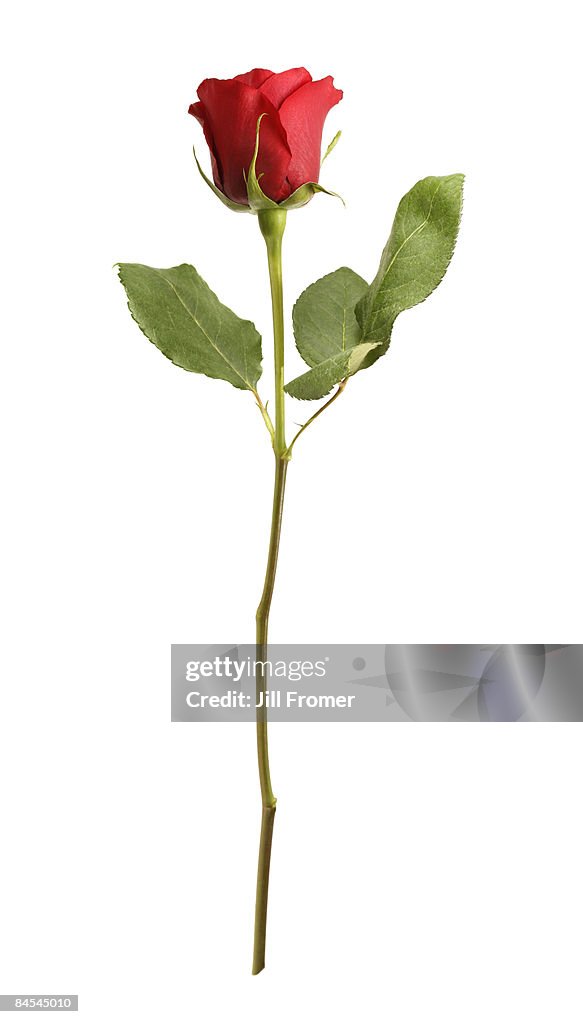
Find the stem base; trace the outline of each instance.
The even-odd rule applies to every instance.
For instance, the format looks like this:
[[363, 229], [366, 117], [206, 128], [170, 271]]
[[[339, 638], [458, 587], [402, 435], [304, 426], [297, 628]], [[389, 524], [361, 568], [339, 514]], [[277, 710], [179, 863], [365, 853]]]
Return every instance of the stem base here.
[[269, 874], [273, 833], [276, 808], [275, 804], [270, 807], [263, 807], [259, 853], [255, 915], [254, 950], [253, 957], [252, 974], [257, 975], [265, 968], [266, 930]]

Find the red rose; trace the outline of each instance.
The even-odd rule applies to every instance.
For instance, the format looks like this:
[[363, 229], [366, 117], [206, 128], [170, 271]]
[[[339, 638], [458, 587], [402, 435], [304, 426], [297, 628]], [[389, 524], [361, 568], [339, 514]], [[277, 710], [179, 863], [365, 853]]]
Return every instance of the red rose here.
[[315, 82], [304, 68], [296, 68], [277, 74], [260, 68], [227, 80], [209, 79], [202, 82], [197, 91], [199, 101], [189, 106], [189, 112], [201, 123], [211, 154], [212, 168], [215, 184], [232, 202], [248, 206], [245, 177], [252, 160], [256, 137], [257, 121], [262, 114], [266, 114], [261, 123], [260, 143], [256, 169], [263, 193], [276, 202], [282, 202], [298, 188], [309, 182], [317, 183], [320, 169], [322, 132], [327, 113], [342, 97], [342, 92], [334, 87], [332, 76]]

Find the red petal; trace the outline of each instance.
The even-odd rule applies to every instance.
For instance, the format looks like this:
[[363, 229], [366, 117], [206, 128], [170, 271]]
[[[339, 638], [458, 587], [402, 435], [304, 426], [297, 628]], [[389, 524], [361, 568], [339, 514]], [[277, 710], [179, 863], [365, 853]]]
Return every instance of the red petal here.
[[188, 112], [196, 118], [202, 126], [205, 138], [210, 151], [212, 172], [214, 181], [218, 188], [224, 192], [221, 169], [215, 151], [214, 139], [208, 123], [208, 119], [205, 115], [205, 110], [201, 101], [190, 105]]
[[235, 76], [234, 80], [241, 82], [253, 88], [258, 88], [269, 78], [273, 75], [273, 72], [265, 69], [255, 69], [251, 71], [240, 75]]
[[318, 182], [321, 158], [321, 149], [323, 125], [329, 110], [342, 99], [343, 93], [334, 87], [332, 76], [319, 81], [307, 83], [301, 87], [283, 102], [279, 112], [281, 122], [285, 130], [292, 155], [288, 170], [288, 178], [292, 191], [307, 182]]
[[270, 100], [275, 107], [279, 109], [284, 101], [295, 91], [305, 84], [312, 81], [311, 76], [307, 70], [303, 68], [294, 68], [278, 74], [274, 74], [270, 77], [260, 86], [262, 94]]
[[203, 123], [203, 108], [201, 102], [195, 102], [190, 105], [188, 109], [188, 113], [195, 117], [199, 122]]
[[221, 171], [222, 181], [221, 189], [235, 202], [244, 204], [248, 203], [244, 174], [248, 171], [254, 151], [257, 121], [261, 114], [267, 113], [261, 124], [260, 144], [256, 170], [257, 176], [262, 175], [260, 183], [264, 193], [278, 203], [289, 194], [289, 186], [286, 179], [290, 160], [290, 152], [277, 110], [261, 92], [238, 81], [210, 79], [202, 83], [198, 91], [204, 107], [205, 126], [209, 131], [213, 141], [213, 150]]

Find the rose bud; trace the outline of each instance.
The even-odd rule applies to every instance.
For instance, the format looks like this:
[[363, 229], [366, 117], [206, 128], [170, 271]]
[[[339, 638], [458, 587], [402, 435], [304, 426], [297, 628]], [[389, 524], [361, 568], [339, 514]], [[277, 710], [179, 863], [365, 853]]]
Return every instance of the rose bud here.
[[278, 204], [286, 208], [302, 205], [317, 191], [327, 191], [318, 185], [323, 125], [329, 110], [341, 100], [343, 93], [334, 87], [332, 76], [314, 82], [305, 68], [295, 68], [278, 74], [262, 69], [256, 69], [231, 79], [205, 79], [196, 91], [200, 100], [189, 107], [189, 112], [201, 123], [210, 152], [215, 193], [231, 208], [250, 210], [248, 187], [250, 176], [259, 187], [254, 193], [268, 205]]

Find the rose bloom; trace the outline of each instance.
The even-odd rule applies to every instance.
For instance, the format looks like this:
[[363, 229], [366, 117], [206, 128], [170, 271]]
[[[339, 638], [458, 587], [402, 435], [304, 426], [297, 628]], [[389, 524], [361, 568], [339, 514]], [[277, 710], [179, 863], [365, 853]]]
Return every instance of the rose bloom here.
[[309, 182], [318, 183], [323, 125], [329, 110], [341, 100], [343, 93], [334, 87], [332, 76], [315, 82], [305, 68], [295, 68], [276, 74], [264, 69], [256, 69], [231, 79], [208, 79], [202, 82], [197, 91], [199, 101], [189, 106], [189, 111], [201, 124], [210, 150], [214, 182], [224, 195], [237, 204], [248, 205], [245, 177], [251, 163], [255, 146], [257, 122], [262, 113], [268, 115], [261, 120], [260, 141], [256, 170], [264, 194], [274, 201], [280, 203], [301, 186]]

